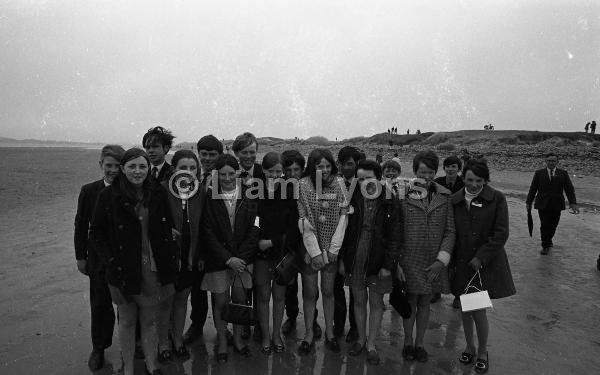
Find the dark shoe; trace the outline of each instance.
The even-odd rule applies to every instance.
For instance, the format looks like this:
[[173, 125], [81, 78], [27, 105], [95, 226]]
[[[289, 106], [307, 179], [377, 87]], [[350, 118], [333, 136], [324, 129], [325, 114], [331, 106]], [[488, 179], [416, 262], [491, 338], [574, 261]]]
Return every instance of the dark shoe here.
[[184, 334], [183, 336], [183, 340], [184, 344], [191, 344], [203, 335], [203, 331], [202, 328], [201, 328], [196, 325], [192, 324]]
[[103, 367], [104, 363], [104, 350], [98, 350], [94, 349], [91, 353], [88, 360], [88, 366], [91, 371], [95, 371], [98, 370]]
[[455, 297], [452, 304], [452, 307], [456, 309], [460, 309], [461, 308], [461, 304], [460, 299], [459, 297]]
[[288, 318], [284, 323], [282, 326], [281, 330], [284, 335], [287, 335], [293, 332], [296, 328], [296, 319]]
[[261, 347], [260, 351], [262, 354], [267, 356], [272, 354], [272, 349], [270, 345], [268, 346]]
[[421, 363], [427, 362], [428, 358], [428, 354], [423, 347], [416, 347], [415, 350], [415, 357], [418, 362], [423, 362]]
[[344, 329], [343, 325], [334, 325], [334, 326], [333, 330], [334, 336], [339, 337], [343, 335], [344, 333]]
[[165, 363], [171, 361], [172, 359], [172, 353], [170, 349], [166, 349], [158, 352], [157, 356], [157, 360], [161, 363]]
[[466, 352], [463, 352], [459, 358], [459, 362], [466, 365], [469, 364], [471, 364], [473, 361], [474, 355], [470, 353]]
[[228, 353], [218, 353], [216, 357], [218, 363], [227, 363], [228, 361]]
[[439, 301], [440, 301], [441, 297], [441, 293], [434, 293], [434, 294], [430, 302], [431, 303], [435, 303]]
[[258, 343], [262, 342], [262, 332], [259, 326], [258, 325], [254, 327], [253, 332], [253, 340]]
[[136, 343], [134, 354], [134, 359], [142, 360], [145, 359], [145, 355], [143, 351], [143, 349], [139, 343]]
[[367, 354], [367, 362], [372, 365], [379, 365], [380, 363], [380, 358], [378, 352], [375, 350], [369, 350]]
[[273, 351], [278, 354], [281, 353], [283, 353], [285, 351], [285, 347], [282, 343], [281, 345], [272, 343]]
[[348, 354], [351, 356], [357, 356], [361, 354], [364, 349], [364, 346], [357, 342], [354, 342], [350, 348], [349, 347]]
[[347, 343], [354, 342], [358, 340], [358, 333], [356, 329], [351, 328], [348, 332], [345, 340]]
[[251, 331], [250, 326], [244, 326], [242, 329], [241, 338], [245, 340], [249, 339], [251, 335]]
[[335, 353], [339, 353], [341, 349], [339, 344], [336, 338], [328, 339], [325, 335], [325, 346], [331, 351]]
[[243, 346], [243, 347], [239, 349], [234, 345], [233, 348], [235, 353], [247, 358], [251, 357], [251, 353], [249, 347], [247, 346]]
[[182, 345], [174, 351], [174, 353], [177, 358], [182, 361], [186, 361], [190, 359], [190, 355], [189, 351], [185, 345]]
[[402, 357], [407, 360], [409, 361], [413, 361], [415, 358], [415, 350], [413, 346], [411, 345], [405, 345], [402, 351]]
[[481, 374], [486, 373], [489, 369], [489, 357], [487, 353], [486, 354], [486, 359], [477, 358], [474, 368], [477, 373]]
[[314, 346], [314, 340], [310, 343], [309, 343], [306, 341], [302, 341], [299, 347], [298, 346], [298, 351], [299, 355], [304, 356], [305, 356], [311, 353], [312, 349]]
[[550, 247], [545, 247], [541, 250], [540, 254], [543, 255], [547, 255], [549, 253], [550, 249]]
[[600, 257], [599, 255], [597, 262], [597, 268], [600, 272]]
[[313, 324], [313, 332], [314, 338], [318, 340], [319, 339], [322, 337], [322, 330], [320, 326], [317, 322], [318, 321], [314, 321]]

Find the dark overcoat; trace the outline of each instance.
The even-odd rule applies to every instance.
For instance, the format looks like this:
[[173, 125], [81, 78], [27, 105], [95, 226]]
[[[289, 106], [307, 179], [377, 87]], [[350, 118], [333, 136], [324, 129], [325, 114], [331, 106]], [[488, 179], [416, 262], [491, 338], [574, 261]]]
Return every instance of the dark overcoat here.
[[230, 224], [228, 212], [224, 200], [212, 195], [213, 189], [208, 190], [202, 220], [202, 230], [201, 235], [206, 245], [205, 258], [205, 272], [214, 272], [227, 269], [226, 261], [232, 257], [242, 258], [248, 265], [253, 263], [258, 249], [259, 227], [254, 225], [257, 217], [257, 201], [246, 197], [247, 188], [242, 184], [242, 192], [236, 203], [234, 229]]
[[[387, 200], [385, 191], [377, 198], [373, 217], [371, 241], [366, 268], [366, 276], [377, 275], [382, 268], [395, 272], [400, 256], [400, 244], [402, 240], [402, 217], [398, 199], [391, 197]], [[354, 194], [351, 203], [355, 211], [349, 217], [348, 223], [340, 253], [345, 269], [348, 274], [354, 270], [354, 261], [361, 235], [364, 213], [364, 197], [360, 194]]]
[[87, 260], [87, 271], [91, 274], [103, 274], [103, 268], [97, 254], [90, 245], [89, 236], [89, 231], [97, 199], [99, 194], [106, 186], [103, 179], [101, 179], [82, 186], [78, 199], [78, 203], [74, 226], [74, 245], [77, 260]]
[[560, 211], [566, 209], [564, 193], [565, 193], [570, 204], [577, 204], [576, 200], [574, 187], [567, 172], [556, 167], [554, 176], [551, 182], [547, 168], [543, 168], [535, 172], [526, 201], [527, 205], [534, 203], [534, 208], [543, 211]]
[[[126, 178], [121, 175], [116, 178], [113, 184], [103, 189], [99, 195], [90, 230], [90, 240], [106, 266], [106, 275], [108, 283], [120, 289], [124, 294], [131, 295], [141, 294], [142, 242], [142, 229], [140, 221], [135, 211], [136, 202], [127, 197], [120, 189], [119, 178]], [[149, 210], [149, 239], [157, 269], [158, 277], [163, 286], [174, 282], [176, 271], [176, 245], [172, 235], [173, 224], [170, 215], [167, 199], [167, 193], [163, 187], [152, 183], [147, 205]]]
[[[508, 208], [505, 195], [486, 184], [480, 194], [472, 200], [469, 211], [467, 208], [463, 188], [452, 196], [452, 202], [454, 206], [456, 237], [456, 243], [450, 266], [453, 275], [452, 280], [452, 292], [457, 296], [464, 293], [464, 289], [475, 272], [468, 264], [476, 256], [482, 263], [482, 268], [480, 272], [484, 289], [486, 289], [492, 299], [507, 297], [516, 293], [506, 253], [504, 247], [509, 235], [509, 219]], [[478, 281], [476, 285], [480, 289]]]

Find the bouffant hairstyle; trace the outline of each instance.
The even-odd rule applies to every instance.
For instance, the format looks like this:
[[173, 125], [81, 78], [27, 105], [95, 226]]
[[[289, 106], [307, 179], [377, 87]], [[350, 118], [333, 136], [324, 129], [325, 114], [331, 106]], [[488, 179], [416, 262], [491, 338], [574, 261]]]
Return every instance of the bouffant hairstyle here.
[[264, 170], [265, 170], [269, 169], [278, 164], [282, 164], [282, 162], [280, 154], [276, 152], [268, 152], [263, 158], [262, 162], [262, 166]]
[[413, 172], [416, 173], [421, 163], [426, 165], [429, 168], [437, 172], [439, 165], [439, 158], [436, 153], [430, 150], [424, 151], [418, 152], [415, 156], [413, 160]]
[[366, 158], [364, 153], [363, 153], [355, 147], [351, 146], [343, 146], [338, 153], [338, 160], [342, 165], [346, 162], [351, 158], [358, 164], [359, 160], [363, 160]]
[[474, 174], [479, 177], [483, 178], [486, 182], [490, 182], [490, 175], [489, 170], [486, 159], [482, 158], [477, 159], [471, 159], [466, 162], [462, 172], [463, 178], [466, 174], [466, 172], [470, 170]]
[[223, 146], [221, 142], [214, 136], [212, 135], [213, 134], [202, 137], [197, 143], [197, 150], [216, 151], [220, 154], [224, 153], [223, 152]]
[[300, 167], [303, 170], [306, 164], [306, 161], [304, 157], [299, 151], [295, 150], [286, 150], [281, 154], [282, 162], [282, 166], [285, 168], [297, 163]]
[[225, 166], [229, 166], [235, 170], [239, 170], [239, 164], [237, 160], [233, 155], [227, 154], [220, 154], [214, 162], [215, 170], [219, 170]]
[[100, 158], [100, 162], [103, 162], [106, 157], [111, 157], [115, 159], [116, 161], [120, 162], [125, 152], [125, 151], [121, 146], [117, 145], [112, 145], [108, 144], [110, 145], [106, 145], [102, 148]]
[[186, 158], [193, 159], [196, 163], [197, 168], [199, 168], [200, 164], [198, 159], [196, 155], [193, 151], [184, 149], [180, 150], [178, 150], [173, 156], [171, 162], [173, 168], [176, 168], [179, 161], [182, 159]]

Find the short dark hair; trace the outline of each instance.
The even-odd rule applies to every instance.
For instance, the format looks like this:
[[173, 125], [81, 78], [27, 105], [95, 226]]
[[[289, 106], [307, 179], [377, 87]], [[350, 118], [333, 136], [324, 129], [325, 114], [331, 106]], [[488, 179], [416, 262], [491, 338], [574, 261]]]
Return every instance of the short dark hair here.
[[557, 160], [559, 159], [558, 155], [552, 152], [550, 152], [546, 154], [545, 155], [546, 160], [548, 157], [552, 157], [553, 156], [557, 158]]
[[297, 163], [303, 171], [306, 164], [306, 161], [304, 157], [299, 151], [295, 150], [286, 150], [281, 154], [282, 162], [282, 166], [285, 168]]
[[366, 159], [365, 154], [363, 153], [355, 147], [353, 146], [344, 146], [339, 150], [338, 155], [338, 161], [342, 164], [346, 162], [351, 158], [357, 163], [357, 165], [360, 160]]
[[444, 159], [443, 164], [443, 166], [444, 168], [449, 166], [455, 164], [458, 166], [458, 170], [461, 170], [462, 166], [462, 162], [455, 154]]
[[437, 172], [439, 165], [439, 158], [436, 153], [431, 150], [424, 151], [418, 152], [415, 156], [413, 160], [413, 172], [416, 173], [421, 163], [425, 164], [429, 168]]
[[402, 169], [400, 164], [394, 160], [388, 160], [382, 164], [382, 171], [383, 171], [387, 168], [392, 168], [398, 170], [399, 173], [401, 173]]
[[220, 154], [224, 153], [223, 152], [223, 145], [216, 137], [211, 134], [203, 137], [198, 140], [197, 145], [197, 150], [216, 151]]
[[156, 142], [160, 144], [164, 147], [166, 146], [170, 149], [172, 146], [173, 139], [175, 138], [169, 130], [164, 128], [160, 126], [155, 126], [157, 127], [150, 128], [143, 137], [142, 141], [142, 145], [145, 149], [150, 142]]
[[467, 171], [471, 170], [476, 176], [483, 178], [486, 182], [490, 182], [490, 175], [489, 170], [486, 159], [482, 158], [477, 159], [470, 159], [466, 162], [462, 172], [463, 177], [465, 176]]
[[328, 149], [320, 148], [312, 150], [308, 157], [306, 168], [304, 172], [303, 177], [309, 176], [314, 186], [316, 186], [316, 166], [322, 159], [326, 159], [331, 165], [332, 170], [331, 171], [332, 176], [337, 175], [338, 171], [337, 167], [332, 154]]
[[182, 159], [187, 158], [195, 160], [198, 169], [200, 166], [200, 164], [198, 159], [196, 155], [193, 151], [185, 149], [182, 149], [175, 152], [171, 160], [171, 164], [175, 169], [177, 166], [178, 162]]
[[256, 138], [253, 134], [249, 132], [246, 132], [242, 134], [238, 136], [237, 136], [232, 145], [232, 149], [234, 153], [236, 153], [249, 146], [254, 142], [257, 146], [257, 151], [258, 149], [258, 143]]
[[362, 169], [368, 171], [373, 171], [377, 179], [380, 180], [382, 177], [382, 168], [379, 163], [373, 160], [365, 159], [359, 161], [357, 170]]
[[106, 145], [102, 148], [100, 157], [100, 161], [103, 162], [106, 157], [111, 157], [120, 162], [121, 159], [125, 151], [121, 146], [108, 144], [109, 145]]
[[222, 154], [217, 157], [217, 158], [214, 163], [214, 169], [218, 171], [220, 169], [227, 165], [228, 166], [232, 167], [234, 170], [238, 170], [240, 168], [237, 160], [233, 155], [227, 154]]
[[263, 170], [269, 169], [276, 165], [280, 163], [282, 164], [281, 156], [279, 153], [271, 151], [264, 155], [263, 159], [262, 160], [262, 164]]

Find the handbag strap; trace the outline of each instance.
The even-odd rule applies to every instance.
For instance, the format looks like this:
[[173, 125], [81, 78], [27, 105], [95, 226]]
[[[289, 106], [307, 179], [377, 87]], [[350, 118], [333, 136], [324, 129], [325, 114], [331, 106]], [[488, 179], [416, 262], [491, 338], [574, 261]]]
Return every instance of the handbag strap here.
[[[483, 286], [479, 270], [472, 276], [472, 277], [466, 287], [463, 294], [466, 294], [470, 288], [472, 288], [479, 292], [481, 292], [483, 288]], [[477, 288], [474, 284], [473, 286], [472, 283], [474, 280], [476, 276], [478, 276], [481, 288], [482, 289]]]

